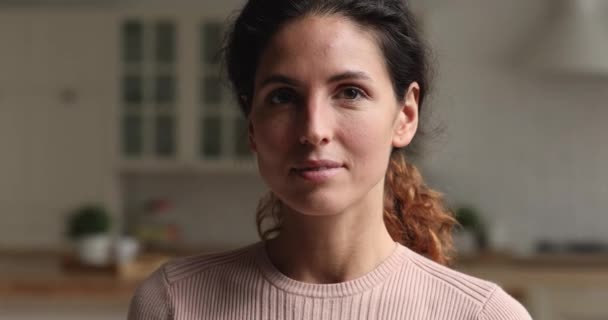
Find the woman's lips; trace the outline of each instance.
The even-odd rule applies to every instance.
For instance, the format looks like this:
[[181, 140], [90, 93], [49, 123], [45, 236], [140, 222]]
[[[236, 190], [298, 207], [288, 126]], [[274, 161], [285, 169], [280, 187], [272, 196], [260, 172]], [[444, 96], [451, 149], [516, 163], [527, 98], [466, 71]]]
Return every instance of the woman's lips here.
[[323, 182], [328, 180], [333, 177], [337, 174], [344, 168], [343, 164], [334, 161], [328, 160], [308, 160], [298, 164], [298, 165], [290, 170], [298, 176], [308, 181], [315, 182]]

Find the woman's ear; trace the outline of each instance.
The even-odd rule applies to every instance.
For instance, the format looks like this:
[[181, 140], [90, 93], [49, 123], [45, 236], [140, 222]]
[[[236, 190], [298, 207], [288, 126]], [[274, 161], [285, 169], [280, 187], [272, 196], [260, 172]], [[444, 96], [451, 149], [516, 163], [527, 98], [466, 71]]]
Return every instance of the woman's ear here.
[[394, 128], [393, 143], [393, 147], [400, 148], [407, 146], [411, 141], [415, 135], [418, 125], [418, 115], [420, 87], [417, 82], [413, 82], [409, 87], [400, 106], [399, 112], [397, 115]]

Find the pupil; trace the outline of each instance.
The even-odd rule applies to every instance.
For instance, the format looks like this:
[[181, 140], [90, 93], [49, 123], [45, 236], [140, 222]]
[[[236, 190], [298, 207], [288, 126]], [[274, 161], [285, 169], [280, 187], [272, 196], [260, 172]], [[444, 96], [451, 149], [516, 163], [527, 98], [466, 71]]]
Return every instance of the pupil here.
[[276, 97], [275, 95], [274, 102], [277, 103], [286, 103], [290, 101], [291, 97], [291, 95], [289, 91], [285, 90], [280, 90], [282, 91], [277, 92]]
[[358, 93], [356, 90], [352, 89], [347, 89], [346, 92], [346, 96], [349, 98], [353, 99], [357, 97]]

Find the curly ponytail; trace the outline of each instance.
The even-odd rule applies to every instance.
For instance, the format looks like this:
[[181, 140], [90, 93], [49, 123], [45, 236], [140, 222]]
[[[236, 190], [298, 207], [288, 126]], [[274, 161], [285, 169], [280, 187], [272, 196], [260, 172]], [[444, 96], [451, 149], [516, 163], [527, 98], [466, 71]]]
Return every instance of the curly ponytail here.
[[457, 222], [449, 210], [445, 207], [440, 193], [431, 189], [425, 184], [419, 171], [415, 166], [407, 162], [403, 152], [396, 149], [392, 154], [387, 171], [385, 181], [384, 218], [385, 224], [392, 238], [416, 252], [446, 266], [452, 261], [453, 247], [451, 233], [453, 227]]

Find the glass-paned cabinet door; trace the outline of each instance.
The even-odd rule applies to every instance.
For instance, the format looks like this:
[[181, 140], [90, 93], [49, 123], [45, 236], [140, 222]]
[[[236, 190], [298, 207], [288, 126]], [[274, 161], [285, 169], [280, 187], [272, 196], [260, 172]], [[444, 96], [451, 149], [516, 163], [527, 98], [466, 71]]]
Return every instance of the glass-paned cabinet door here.
[[205, 158], [212, 159], [219, 159], [222, 154], [222, 120], [220, 116], [207, 115], [202, 118], [200, 126], [201, 150]]
[[129, 158], [160, 158], [175, 157], [177, 150], [177, 77], [176, 73], [177, 57], [176, 52], [177, 48], [176, 25], [175, 21], [157, 19], [132, 18], [124, 20], [121, 27], [122, 72], [121, 91], [121, 104], [122, 130], [121, 139], [123, 156]]
[[251, 160], [252, 156], [247, 143], [247, 122], [241, 113], [230, 91], [223, 83], [224, 79], [220, 75], [220, 50], [222, 43], [224, 29], [222, 23], [218, 21], [206, 21], [201, 24], [200, 35], [200, 69], [199, 86], [200, 90], [199, 101], [200, 107], [199, 136], [200, 146], [199, 150], [202, 158], [209, 160]]

